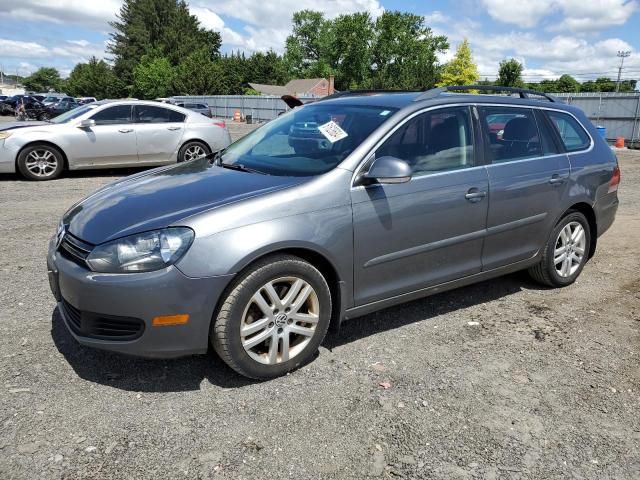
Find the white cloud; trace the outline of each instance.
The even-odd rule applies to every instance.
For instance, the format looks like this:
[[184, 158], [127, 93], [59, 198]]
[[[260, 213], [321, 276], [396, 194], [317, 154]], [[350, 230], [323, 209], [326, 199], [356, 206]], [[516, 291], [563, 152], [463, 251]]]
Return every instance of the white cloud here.
[[91, 1], [83, 0], [22, 0], [18, 1], [0, 1], [0, 13], [6, 18], [13, 18], [21, 20], [44, 21], [61, 24], [73, 23], [91, 28], [108, 29], [108, 22], [114, 20], [116, 14], [119, 10], [122, 3], [122, 0], [95, 0]]
[[35, 42], [29, 42], [9, 40], [0, 38], [0, 51], [3, 57], [28, 58], [34, 58], [46, 56], [49, 50], [44, 46]]
[[[485, 0], [481, 0], [490, 16], [499, 22], [517, 25], [522, 28], [531, 28], [537, 26], [541, 20], [546, 19], [554, 23], [548, 27], [550, 30], [579, 32], [597, 30], [624, 24], [638, 9], [638, 0]], [[557, 18], [564, 18], [559, 23], [555, 23]]]
[[426, 24], [428, 25], [436, 23], [445, 23], [450, 21], [449, 17], [440, 11], [434, 11], [430, 13], [423, 15]]

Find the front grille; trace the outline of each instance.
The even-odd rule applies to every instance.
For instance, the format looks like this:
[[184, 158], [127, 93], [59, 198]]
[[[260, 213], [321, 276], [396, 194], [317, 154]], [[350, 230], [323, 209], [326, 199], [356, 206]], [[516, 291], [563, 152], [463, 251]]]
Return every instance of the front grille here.
[[142, 335], [145, 325], [143, 321], [135, 318], [105, 315], [81, 311], [72, 305], [63, 298], [62, 301], [65, 317], [70, 328], [76, 335], [84, 337], [107, 340], [118, 340], [122, 341], [135, 339]]
[[82, 266], [86, 266], [86, 259], [93, 248], [93, 245], [87, 243], [66, 232], [60, 245], [59, 250], [64, 257]]

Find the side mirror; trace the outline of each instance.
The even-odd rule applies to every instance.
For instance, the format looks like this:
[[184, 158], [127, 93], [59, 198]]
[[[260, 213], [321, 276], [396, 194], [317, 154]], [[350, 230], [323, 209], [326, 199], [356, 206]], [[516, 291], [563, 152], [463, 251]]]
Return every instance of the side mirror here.
[[88, 129], [96, 126], [95, 120], [91, 119], [85, 119], [81, 121], [79, 127], [81, 128]]
[[363, 177], [365, 184], [377, 183], [382, 184], [395, 184], [408, 182], [411, 178], [412, 173], [411, 168], [406, 161], [390, 156], [385, 156], [375, 159], [368, 172]]

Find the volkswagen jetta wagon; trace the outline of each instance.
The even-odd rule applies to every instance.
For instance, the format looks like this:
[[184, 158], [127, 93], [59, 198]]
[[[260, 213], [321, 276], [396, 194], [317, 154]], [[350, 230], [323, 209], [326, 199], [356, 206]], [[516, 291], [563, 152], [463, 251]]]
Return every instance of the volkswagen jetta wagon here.
[[231, 368], [250, 378], [268, 378], [281, 375], [312, 359], [330, 325], [409, 300], [527, 268], [537, 281], [555, 288], [573, 283], [596, 250], [597, 238], [611, 226], [617, 209], [620, 173], [615, 156], [582, 111], [535, 92], [515, 90], [519, 97], [462, 93], [466, 89], [450, 87], [423, 92], [384, 93], [346, 92], [291, 110], [224, 149], [205, 158], [144, 172], [109, 184], [68, 209], [50, 243], [48, 258], [49, 280], [62, 317], [71, 334], [83, 345], [147, 357], [172, 357], [206, 352], [210, 345]]

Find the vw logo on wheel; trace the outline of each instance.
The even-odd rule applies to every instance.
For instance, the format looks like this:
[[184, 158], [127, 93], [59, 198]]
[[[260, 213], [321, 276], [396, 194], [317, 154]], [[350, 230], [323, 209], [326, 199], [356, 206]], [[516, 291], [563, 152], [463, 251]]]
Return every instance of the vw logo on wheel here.
[[276, 326], [279, 327], [283, 327], [287, 322], [288, 316], [284, 313], [280, 313], [275, 317], [274, 321]]

